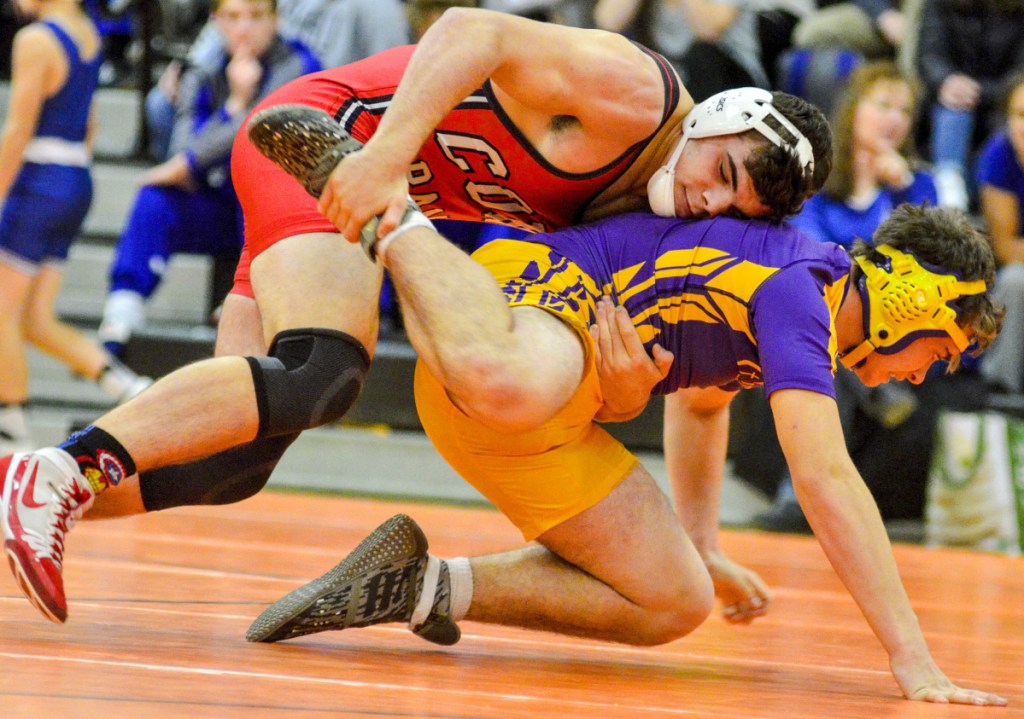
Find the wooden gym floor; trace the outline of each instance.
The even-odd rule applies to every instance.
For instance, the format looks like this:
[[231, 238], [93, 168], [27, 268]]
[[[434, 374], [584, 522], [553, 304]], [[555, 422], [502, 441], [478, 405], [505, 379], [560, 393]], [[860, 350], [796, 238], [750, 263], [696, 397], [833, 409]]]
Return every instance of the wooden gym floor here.
[[436, 648], [397, 626], [325, 633], [275, 645], [245, 643], [245, 630], [266, 604], [331, 567], [379, 523], [399, 510], [418, 519], [439, 556], [484, 553], [519, 546], [521, 538], [502, 516], [490, 510], [266, 492], [246, 502], [221, 508], [192, 508], [125, 520], [81, 523], [69, 536], [65, 571], [70, 607], [67, 625], [49, 624], [21, 597], [9, 576], [0, 580], [0, 713], [4, 719], [111, 719], [335, 717], [420, 717], [428, 719], [643, 719], [649, 717], [786, 719], [1024, 717], [1024, 579], [1020, 559], [907, 546], [896, 547], [902, 574], [938, 662], [956, 682], [1004, 694], [1012, 702], [1008, 708], [951, 707], [904, 702], [891, 678], [884, 653], [812, 538], [728, 531], [722, 540], [733, 557], [759, 570], [777, 593], [771, 613], [750, 627], [731, 627], [715, 616], [691, 636], [661, 648], [636, 648], [464, 622], [462, 642], [451, 648]]

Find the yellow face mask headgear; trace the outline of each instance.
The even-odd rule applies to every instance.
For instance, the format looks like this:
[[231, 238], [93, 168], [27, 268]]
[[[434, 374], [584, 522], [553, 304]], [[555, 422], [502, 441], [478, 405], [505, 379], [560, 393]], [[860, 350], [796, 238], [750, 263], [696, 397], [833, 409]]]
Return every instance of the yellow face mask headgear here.
[[874, 351], [886, 354], [895, 354], [920, 337], [947, 335], [953, 339], [959, 351], [963, 352], [969, 344], [968, 338], [956, 323], [957, 311], [948, 304], [962, 296], [983, 293], [988, 289], [984, 280], [964, 281], [952, 274], [940, 274], [924, 268], [914, 256], [882, 244], [874, 249], [887, 258], [883, 263], [875, 263], [863, 256], [854, 258], [865, 276], [858, 282], [864, 304], [865, 339], [860, 345], [840, 357], [842, 364], [850, 369]]

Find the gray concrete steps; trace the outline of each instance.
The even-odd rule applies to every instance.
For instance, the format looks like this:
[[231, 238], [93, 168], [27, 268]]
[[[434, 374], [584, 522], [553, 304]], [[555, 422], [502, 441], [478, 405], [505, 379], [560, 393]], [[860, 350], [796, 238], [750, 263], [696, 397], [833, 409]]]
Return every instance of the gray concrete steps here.
[[[175, 255], [170, 261], [163, 281], [147, 304], [148, 320], [158, 323], [205, 324], [209, 321], [208, 312], [212, 261], [209, 257], [190, 255]], [[108, 272], [113, 256], [113, 245], [101, 244], [85, 239], [73, 244], [65, 270], [64, 283], [56, 304], [58, 314], [88, 324], [99, 325], [108, 284]]]

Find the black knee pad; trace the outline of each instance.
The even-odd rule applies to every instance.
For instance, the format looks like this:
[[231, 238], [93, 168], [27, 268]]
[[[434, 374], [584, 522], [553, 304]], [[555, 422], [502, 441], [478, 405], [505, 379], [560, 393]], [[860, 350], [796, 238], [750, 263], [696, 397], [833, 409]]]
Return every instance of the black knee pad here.
[[280, 333], [274, 338], [268, 357], [247, 357], [253, 376], [259, 412], [260, 425], [257, 437], [289, 434], [325, 424], [340, 419], [354, 403], [362, 388], [370, 361], [367, 351], [357, 339], [340, 331], [313, 328], [288, 330]]
[[256, 494], [264, 487], [284, 452], [299, 437], [299, 433], [255, 440], [196, 461], [164, 467], [139, 473], [139, 483], [143, 504], [147, 512], [182, 506], [229, 504], [243, 500]]

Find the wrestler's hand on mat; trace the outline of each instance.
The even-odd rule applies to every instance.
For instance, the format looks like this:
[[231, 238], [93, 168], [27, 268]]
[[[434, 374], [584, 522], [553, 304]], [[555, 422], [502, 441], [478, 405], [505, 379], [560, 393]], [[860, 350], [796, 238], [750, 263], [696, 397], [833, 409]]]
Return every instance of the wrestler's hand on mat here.
[[375, 145], [371, 142], [363, 148], [345, 157], [332, 172], [320, 195], [319, 210], [338, 228], [348, 241], [355, 243], [360, 242], [360, 231], [373, 217], [383, 215], [378, 228], [378, 237], [382, 237], [397, 226], [405, 212], [409, 190], [407, 177], [408, 165], [395, 161], [394, 157], [387, 157], [387, 150]]
[[949, 680], [936, 664], [930, 655], [913, 657], [901, 657], [895, 654], [890, 657], [890, 666], [896, 680], [907, 699], [926, 702], [991, 706], [1004, 706], [1008, 703], [1005, 698], [989, 692], [959, 687]]
[[722, 617], [728, 622], [734, 624], [750, 624], [753, 620], [766, 614], [772, 598], [771, 590], [759, 575], [733, 561], [720, 551], [715, 550], [704, 554], [705, 564], [713, 581], [716, 596], [722, 601]]
[[624, 421], [639, 415], [649, 400], [651, 391], [668, 373], [675, 356], [657, 343], [653, 348], [653, 358], [649, 356], [625, 308], [617, 305], [605, 295], [597, 300], [596, 321], [590, 328], [591, 335], [595, 341], [595, 359], [605, 403], [596, 416], [597, 421]]

